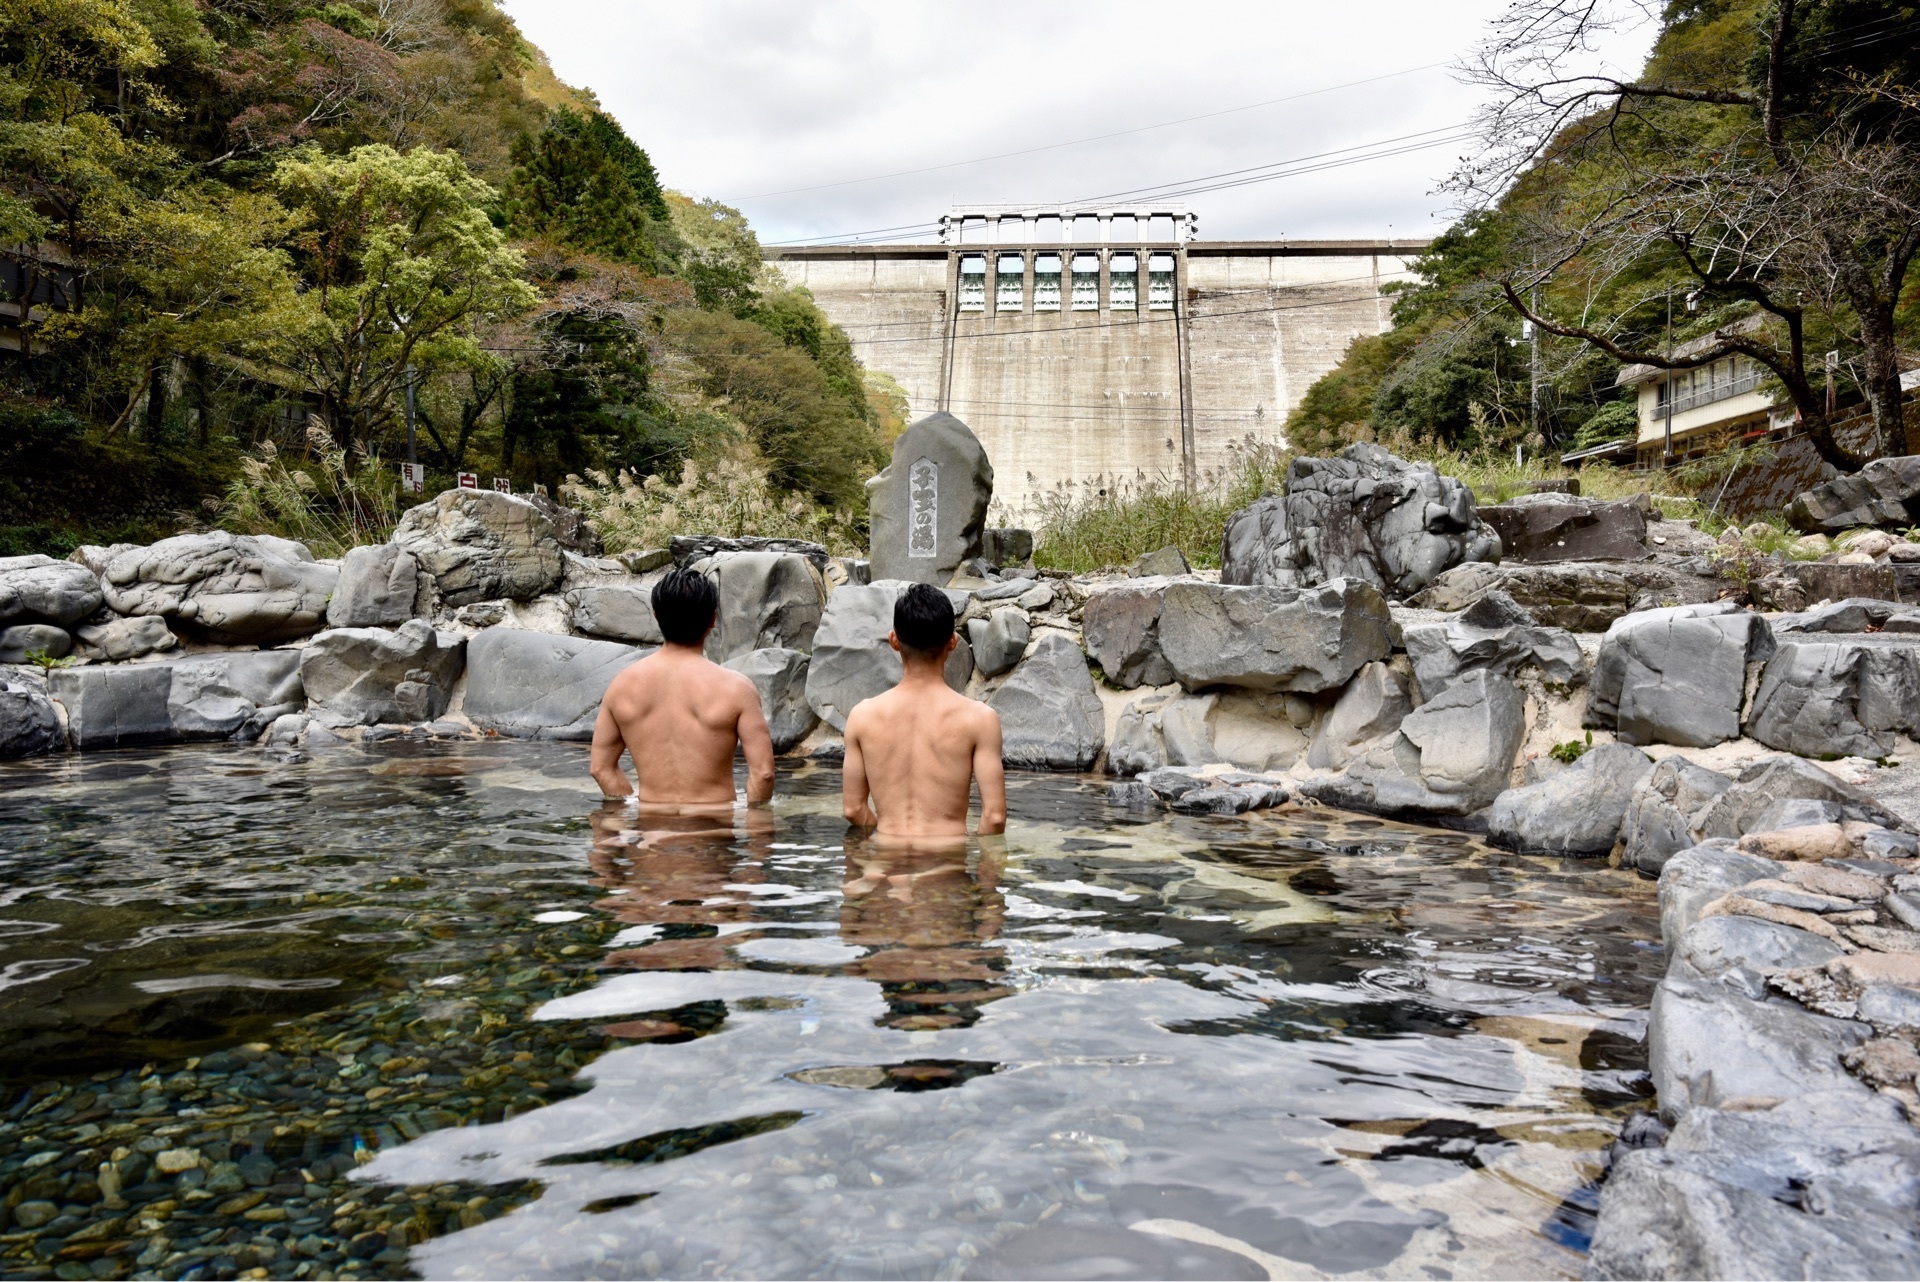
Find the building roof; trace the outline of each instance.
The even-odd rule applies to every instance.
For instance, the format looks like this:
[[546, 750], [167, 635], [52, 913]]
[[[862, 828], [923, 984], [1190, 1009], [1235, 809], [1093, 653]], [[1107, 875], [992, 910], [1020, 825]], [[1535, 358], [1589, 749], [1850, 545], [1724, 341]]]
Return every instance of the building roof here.
[[[1670, 359], [1684, 359], [1706, 351], [1727, 337], [1750, 334], [1760, 330], [1765, 319], [1756, 313], [1721, 327], [1708, 334], [1679, 344], [1671, 349]], [[1671, 372], [1649, 365], [1635, 364], [1624, 367], [1616, 378], [1615, 386], [1629, 386], [1656, 380]]]

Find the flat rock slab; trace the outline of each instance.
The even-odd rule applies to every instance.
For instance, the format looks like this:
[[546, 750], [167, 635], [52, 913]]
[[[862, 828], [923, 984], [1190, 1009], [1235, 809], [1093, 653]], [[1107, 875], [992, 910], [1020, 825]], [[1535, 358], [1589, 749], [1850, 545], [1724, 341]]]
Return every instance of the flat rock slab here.
[[281, 713], [297, 710], [305, 701], [299, 674], [300, 653], [291, 649], [203, 654], [173, 661], [122, 666], [100, 665], [55, 670], [48, 678], [48, 693], [67, 710], [68, 739], [74, 747], [84, 749], [201, 739], [221, 739], [256, 731]]
[[1671, 1124], [1692, 1107], [1720, 1108], [1743, 1101], [1765, 1099], [1784, 1102], [1812, 1091], [1850, 1085], [1864, 1106], [1872, 1093], [1840, 1069], [1840, 1054], [1862, 1043], [1872, 1030], [1866, 1025], [1817, 1015], [1794, 1006], [1752, 1000], [1725, 985], [1691, 983], [1669, 977], [1655, 989], [1649, 1024], [1650, 1073], [1659, 1096], [1661, 1116]]
[[1314, 587], [1255, 587], [1176, 581], [1164, 590], [1159, 625], [1160, 647], [1178, 680], [1189, 689], [1218, 685], [1309, 693], [1341, 687], [1365, 664], [1387, 658], [1392, 649], [1391, 620], [1386, 601], [1377, 588], [1360, 579], [1339, 579]]
[[562, 637], [519, 629], [491, 628], [476, 634], [467, 644], [468, 687], [462, 711], [476, 727], [515, 737], [590, 741], [604, 692], [620, 670], [651, 652], [619, 643]]

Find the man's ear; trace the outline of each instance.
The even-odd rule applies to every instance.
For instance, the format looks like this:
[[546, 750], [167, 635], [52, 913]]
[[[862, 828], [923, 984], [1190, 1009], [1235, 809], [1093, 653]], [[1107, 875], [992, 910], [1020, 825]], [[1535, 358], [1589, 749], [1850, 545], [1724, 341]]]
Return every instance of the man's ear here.
[[902, 647], [896, 632], [890, 631], [888, 635], [888, 645], [897, 653], [902, 652]]
[[960, 638], [957, 629], [949, 638], [942, 652], [943, 656], [950, 656], [958, 646]]

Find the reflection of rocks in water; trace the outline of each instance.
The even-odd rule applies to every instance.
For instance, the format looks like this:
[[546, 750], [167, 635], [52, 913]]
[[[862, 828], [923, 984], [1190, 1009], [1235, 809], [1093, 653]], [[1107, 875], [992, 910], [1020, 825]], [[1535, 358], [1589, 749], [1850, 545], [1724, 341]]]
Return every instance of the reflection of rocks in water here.
[[870, 847], [849, 849], [840, 923], [841, 940], [870, 951], [844, 968], [844, 973], [879, 982], [888, 1010], [879, 1023], [896, 1029], [966, 1028], [979, 1018], [981, 1006], [1012, 994], [1003, 981], [1007, 962], [1004, 948], [994, 943], [1004, 924], [1005, 904], [998, 887], [1002, 856], [996, 848], [982, 851], [975, 871], [970, 871], [965, 850]]
[[915, 1092], [950, 1089], [995, 1072], [1000, 1067], [997, 1063], [980, 1061], [919, 1059], [894, 1064], [834, 1066], [803, 1069], [787, 1074], [792, 1080], [810, 1084], [860, 1090], [883, 1089], [904, 1092]]

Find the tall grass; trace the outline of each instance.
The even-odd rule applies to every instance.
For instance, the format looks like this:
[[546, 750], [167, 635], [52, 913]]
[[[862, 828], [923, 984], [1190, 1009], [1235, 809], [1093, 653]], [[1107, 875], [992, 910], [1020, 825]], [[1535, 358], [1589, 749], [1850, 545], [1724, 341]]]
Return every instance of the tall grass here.
[[376, 453], [363, 450], [350, 469], [348, 452], [337, 444], [318, 418], [310, 419], [306, 435], [308, 458], [293, 460], [283, 457], [271, 441], [262, 442], [255, 456], [241, 460], [241, 475], [229, 484], [223, 496], [206, 501], [217, 526], [237, 533], [274, 535], [299, 541], [321, 558], [338, 557], [354, 546], [386, 543], [403, 509], [397, 479], [387, 473]]

